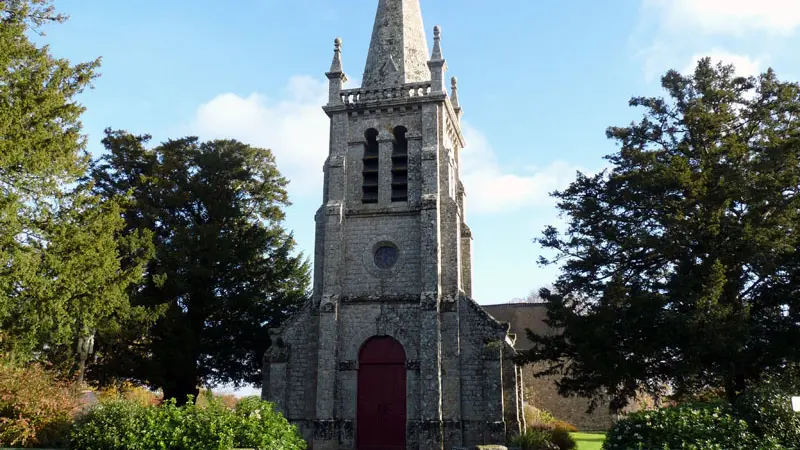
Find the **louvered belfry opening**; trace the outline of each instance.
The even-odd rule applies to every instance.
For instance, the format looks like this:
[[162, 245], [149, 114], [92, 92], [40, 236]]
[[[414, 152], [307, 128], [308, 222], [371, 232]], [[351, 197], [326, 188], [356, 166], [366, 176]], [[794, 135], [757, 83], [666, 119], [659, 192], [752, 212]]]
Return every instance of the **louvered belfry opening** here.
[[379, 144], [377, 140], [378, 132], [377, 130], [370, 128], [365, 133], [366, 142], [363, 159], [363, 170], [362, 203], [378, 203], [379, 195]]
[[406, 137], [407, 130], [404, 126], [399, 126], [394, 129], [394, 137], [392, 159], [392, 189], [391, 202], [404, 202], [408, 200], [408, 141]]

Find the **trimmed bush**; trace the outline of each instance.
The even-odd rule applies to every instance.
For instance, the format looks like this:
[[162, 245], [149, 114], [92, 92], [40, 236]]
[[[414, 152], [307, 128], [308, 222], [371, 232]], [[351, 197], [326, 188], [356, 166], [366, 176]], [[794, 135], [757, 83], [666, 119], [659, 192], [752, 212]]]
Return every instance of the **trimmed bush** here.
[[510, 443], [511, 446], [518, 447], [524, 450], [559, 450], [559, 447], [552, 440], [551, 431], [542, 429], [529, 429], [526, 430], [519, 436], [513, 439]]
[[237, 418], [237, 423], [235, 439], [237, 446], [243, 448], [296, 450], [306, 449], [306, 444], [299, 435], [295, 426], [289, 424], [287, 420], [280, 414], [274, 411], [273, 404], [261, 400], [257, 397], [249, 397], [239, 401], [236, 406], [235, 411]]
[[791, 405], [791, 396], [797, 394], [800, 378], [797, 368], [792, 368], [780, 377], [769, 378], [749, 389], [735, 404], [735, 411], [738, 417], [747, 421], [752, 431], [758, 435], [773, 438], [782, 445], [792, 448], [800, 445], [800, 414], [793, 412]]
[[104, 402], [76, 421], [71, 437], [70, 448], [76, 450], [226, 450], [236, 447], [267, 450], [304, 450], [307, 444], [300, 438], [295, 427], [289, 424], [283, 416], [273, 410], [273, 406], [256, 398], [248, 398], [239, 402], [235, 410], [228, 408], [216, 399], [211, 399], [203, 407], [191, 402], [181, 407], [176, 406], [174, 401], [167, 401], [161, 406], [147, 406], [133, 401], [115, 400]]
[[616, 423], [607, 435], [603, 450], [653, 449], [664, 450], [727, 450], [732, 449], [753, 450], [758, 449], [765, 450], [782, 448], [772, 439], [760, 439], [750, 431], [746, 422], [734, 417], [729, 407], [719, 404], [707, 404], [705, 405], [687, 405], [633, 413]]
[[39, 365], [22, 368], [6, 366], [0, 359], [0, 447], [60, 447], [65, 445], [70, 424], [80, 408], [80, 400], [67, 383], [61, 382]]
[[561, 420], [557, 420], [553, 423], [553, 427], [556, 429], [564, 430], [568, 432], [577, 432], [578, 428], [572, 424], [568, 422]]
[[518, 439], [511, 442], [511, 445], [520, 447], [524, 450], [538, 450], [545, 449], [566, 450], [571, 450], [575, 448], [577, 444], [569, 433], [578, 430], [572, 424], [557, 419], [549, 412], [530, 405], [525, 405], [523, 411], [525, 415], [526, 423], [526, 431]]
[[135, 401], [119, 400], [105, 400], [75, 421], [70, 438], [69, 449], [86, 450], [166, 450], [173, 439], [174, 432], [163, 410], [154, 406], [146, 406]]
[[572, 450], [576, 448], [577, 444], [568, 431], [554, 428], [548, 425], [538, 425], [527, 429], [518, 437], [511, 440], [510, 445], [515, 447], [519, 447], [523, 450]]
[[176, 407], [174, 401], [165, 402], [160, 408], [174, 431], [169, 447], [170, 450], [193, 450], [197, 449], [220, 450], [226, 450], [236, 447], [235, 443], [236, 429], [238, 425], [236, 418], [232, 410], [223, 406], [218, 400], [212, 399], [202, 408], [192, 401], [181, 407]]
[[576, 448], [577, 444], [570, 434], [568, 430], [561, 428], [555, 428], [551, 433], [551, 438], [552, 442], [556, 445], [559, 450], [572, 450]]

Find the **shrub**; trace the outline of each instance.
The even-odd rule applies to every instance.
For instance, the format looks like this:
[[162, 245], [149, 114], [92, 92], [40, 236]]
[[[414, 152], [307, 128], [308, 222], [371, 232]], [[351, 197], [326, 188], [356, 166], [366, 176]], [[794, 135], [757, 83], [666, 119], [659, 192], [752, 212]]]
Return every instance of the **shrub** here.
[[192, 401], [181, 407], [176, 406], [174, 401], [166, 401], [160, 406], [146, 406], [133, 401], [113, 400], [104, 402], [77, 421], [71, 437], [70, 448], [74, 450], [225, 450], [236, 447], [277, 450], [302, 450], [307, 447], [295, 428], [279, 414], [273, 410], [273, 406], [256, 398], [249, 398], [239, 402], [235, 410], [228, 408], [219, 399], [208, 399], [202, 406]]
[[519, 436], [511, 440], [510, 445], [515, 447], [519, 447], [523, 450], [559, 450], [559, 447], [552, 440], [552, 436], [551, 431], [540, 429], [527, 429]]
[[531, 405], [526, 404], [523, 410], [527, 426], [537, 428], [542, 425], [551, 425], [553, 424], [558, 420], [546, 410], [539, 409]]
[[203, 408], [192, 401], [181, 407], [176, 407], [174, 400], [166, 402], [161, 406], [175, 432], [170, 443], [170, 450], [193, 450], [197, 449], [220, 450], [226, 450], [234, 447], [234, 442], [236, 423], [236, 418], [230, 409], [225, 407], [218, 401], [211, 398]]
[[791, 396], [797, 394], [797, 387], [800, 383], [800, 375], [797, 368], [792, 368], [780, 377], [768, 378], [757, 385], [750, 388], [735, 404], [735, 409], [737, 416], [746, 421], [754, 433], [761, 436], [771, 437], [786, 447], [796, 447], [800, 441], [800, 416], [791, 409]]
[[510, 441], [511, 446], [519, 447], [523, 450], [571, 450], [576, 448], [577, 444], [568, 431], [554, 428], [548, 425], [536, 425], [532, 428], [528, 428], [518, 437]]
[[634, 413], [616, 423], [607, 435], [603, 450], [655, 449], [714, 450], [731, 449], [780, 449], [773, 440], [757, 438], [748, 428], [747, 422], [733, 417], [729, 407], [719, 404], [707, 404], [705, 405], [688, 405]]
[[577, 444], [570, 434], [568, 430], [560, 428], [557, 428], [551, 431], [551, 438], [552, 442], [556, 445], [559, 450], [571, 450], [576, 448]]
[[69, 449], [85, 450], [164, 450], [168, 448], [173, 438], [174, 432], [163, 409], [152, 406], [146, 406], [136, 402], [116, 399], [104, 401], [75, 421], [70, 437]]
[[158, 405], [161, 401], [160, 395], [143, 386], [137, 385], [126, 381], [118, 385], [106, 387], [98, 391], [99, 397], [101, 401], [119, 400], [129, 400], [140, 404], [144, 406], [151, 405]]
[[0, 446], [19, 447], [37, 446], [52, 447], [62, 446], [66, 443], [69, 426], [80, 407], [80, 400], [67, 383], [58, 381], [56, 377], [38, 365], [21, 368], [7, 366], [0, 359]]
[[570, 450], [576, 448], [576, 443], [569, 433], [578, 430], [575, 426], [567, 422], [556, 419], [552, 414], [545, 410], [539, 409], [530, 405], [525, 405], [523, 411], [525, 415], [526, 423], [526, 431], [520, 437], [518, 442], [515, 441], [510, 444], [524, 448], [522, 450], [533, 449], [537, 450], [553, 448], [559, 450]]
[[290, 424], [281, 414], [275, 412], [272, 404], [261, 400], [257, 397], [249, 397], [239, 401], [235, 409], [236, 416], [238, 417], [235, 440], [238, 447], [253, 448], [262, 450], [269, 449], [302, 450], [306, 448], [306, 444], [300, 437], [295, 426]]
[[578, 428], [572, 424], [568, 422], [561, 420], [557, 420], [553, 423], [553, 427], [556, 429], [565, 430], [568, 432], [577, 432]]

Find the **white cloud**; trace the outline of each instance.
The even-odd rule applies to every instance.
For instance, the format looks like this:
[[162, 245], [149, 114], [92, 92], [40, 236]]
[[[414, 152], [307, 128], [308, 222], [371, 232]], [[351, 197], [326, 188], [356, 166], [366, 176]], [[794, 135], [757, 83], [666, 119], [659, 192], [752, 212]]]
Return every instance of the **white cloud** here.
[[692, 29], [711, 34], [740, 35], [746, 32], [759, 31], [783, 35], [791, 35], [800, 24], [800, 1], [796, 0], [645, 0], [645, 4], [662, 10], [664, 26], [674, 30], [683, 30]]
[[682, 73], [687, 74], [693, 74], [699, 60], [705, 57], [710, 57], [714, 65], [720, 62], [724, 64], [733, 64], [736, 69], [736, 74], [740, 76], [755, 76], [761, 73], [761, 68], [762, 64], [761, 60], [753, 59], [746, 55], [741, 55], [714, 48], [709, 53], [697, 53], [692, 56], [691, 63], [684, 68]]
[[[769, 55], [776, 50], [776, 44], [783, 42], [800, 27], [800, 0], [642, 0], [642, 8], [639, 21], [630, 39], [637, 56], [643, 63], [644, 77], [647, 82], [652, 82], [670, 69], [682, 68], [684, 73], [692, 72], [697, 61], [704, 56], [711, 56], [714, 60], [734, 64], [739, 75], [757, 75], [770, 60]], [[691, 60], [692, 65], [684, 65]]]
[[460, 154], [461, 176], [467, 195], [467, 214], [509, 212], [526, 206], [551, 206], [554, 200], [549, 196], [550, 192], [566, 187], [575, 177], [576, 171], [581, 169], [562, 161], [556, 161], [543, 168], [532, 167], [516, 172], [504, 170], [500, 165], [485, 135], [479, 131], [465, 124], [463, 130], [468, 146]]
[[282, 173], [292, 181], [289, 188], [292, 195], [307, 195], [319, 193], [322, 185], [322, 167], [328, 154], [329, 120], [320, 107], [327, 102], [327, 83], [307, 76], [291, 77], [286, 87], [284, 98], [276, 101], [257, 93], [244, 97], [231, 93], [221, 94], [199, 107], [190, 126], [191, 132], [205, 139], [224, 138], [234, 138], [252, 145], [273, 149], [278, 166]]

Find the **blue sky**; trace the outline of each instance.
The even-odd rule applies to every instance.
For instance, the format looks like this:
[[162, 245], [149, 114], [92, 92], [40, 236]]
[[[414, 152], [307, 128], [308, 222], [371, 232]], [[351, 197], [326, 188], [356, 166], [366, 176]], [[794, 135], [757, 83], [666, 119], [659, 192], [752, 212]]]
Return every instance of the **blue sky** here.
[[[639, 112], [626, 106], [630, 96], [659, 94], [659, 76], [671, 68], [686, 70], [704, 54], [736, 65], [741, 74], [752, 74], [774, 66], [781, 78], [798, 80], [800, 72], [797, 29], [800, 25], [800, 0], [576, 0], [570, 1], [518, 0], [420, 0], [430, 40], [435, 23], [442, 27], [442, 45], [452, 76], [457, 76], [468, 147], [462, 154], [462, 175], [468, 195], [468, 222], [473, 231], [474, 295], [483, 304], [507, 302], [553, 281], [557, 269], [539, 267], [535, 262], [541, 251], [532, 241], [546, 225], [560, 223], [548, 192], [565, 187], [579, 170], [595, 173], [605, 165], [602, 157], [616, 148], [605, 136], [605, 128], [638, 119]], [[65, 25], [45, 29], [54, 54], [77, 62], [103, 56], [102, 76], [81, 100], [88, 109], [83, 118], [91, 152], [99, 155], [104, 127], [154, 135], [154, 143], [186, 135], [233, 138], [274, 150], [280, 170], [291, 179], [290, 193], [293, 203], [286, 221], [306, 255], [313, 249], [313, 215], [321, 200], [321, 168], [328, 149], [327, 119], [320, 107], [327, 100], [325, 72], [330, 66], [334, 37], [342, 36], [344, 65], [350, 79], [347, 87], [357, 87], [363, 71], [377, 0], [239, 0], [235, 1], [181, 0], [158, 1], [56, 0], [56, 8], [72, 17]]]

